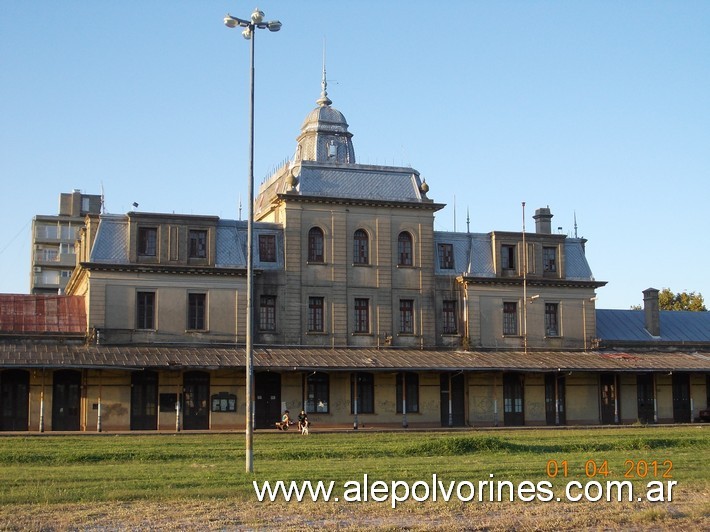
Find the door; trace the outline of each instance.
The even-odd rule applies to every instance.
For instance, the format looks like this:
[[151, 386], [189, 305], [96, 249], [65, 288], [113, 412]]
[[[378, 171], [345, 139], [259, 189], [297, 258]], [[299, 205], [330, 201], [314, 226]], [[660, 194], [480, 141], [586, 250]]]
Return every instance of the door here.
[[618, 387], [616, 381], [616, 376], [613, 374], [601, 374], [600, 379], [601, 407], [600, 405], [601, 424], [617, 424], [620, 418], [620, 414], [618, 406]]
[[183, 428], [186, 430], [209, 430], [209, 398], [210, 378], [209, 373], [197, 371], [186, 372], [183, 377]]
[[131, 379], [131, 413], [130, 426], [131, 430], [157, 430], [158, 392], [158, 373], [154, 371], [137, 371], [132, 374]]
[[440, 398], [441, 426], [465, 426], [465, 413], [464, 374], [460, 372], [456, 373], [444, 373], [440, 374]]
[[256, 428], [274, 428], [276, 422], [281, 419], [281, 374], [270, 372], [258, 372], [254, 374], [255, 386], [255, 405], [254, 422]]
[[690, 389], [689, 374], [685, 373], [674, 373], [672, 377], [673, 415], [674, 423], [688, 423], [691, 421], [690, 398]]
[[504, 404], [504, 426], [522, 426], [525, 424], [524, 415], [524, 376], [520, 374], [504, 374], [503, 378]]
[[652, 374], [641, 374], [637, 376], [637, 397], [638, 417], [639, 423], [649, 424], [654, 422], [654, 380]]
[[80, 410], [81, 388], [81, 372], [73, 370], [60, 370], [53, 373], [53, 381], [52, 406], [52, 430], [59, 431], [76, 431], [80, 430]]
[[565, 402], [565, 377], [554, 374], [545, 374], [545, 395], [546, 425], [566, 425]]
[[9, 370], [0, 372], [0, 430], [7, 431], [24, 431], [28, 430], [29, 380], [29, 372], [22, 370]]

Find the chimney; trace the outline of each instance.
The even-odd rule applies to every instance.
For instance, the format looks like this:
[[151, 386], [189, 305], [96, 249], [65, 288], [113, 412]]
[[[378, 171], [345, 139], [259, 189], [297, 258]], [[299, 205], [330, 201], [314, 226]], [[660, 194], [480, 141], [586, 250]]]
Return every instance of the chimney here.
[[541, 234], [551, 234], [551, 220], [553, 216], [551, 213], [549, 206], [545, 208], [540, 208], [535, 211], [535, 215], [532, 217], [535, 219], [536, 227], [536, 233]]
[[659, 290], [653, 288], [649, 288], [643, 291], [644, 299], [645, 329], [654, 337], [659, 337], [660, 335], [659, 296]]

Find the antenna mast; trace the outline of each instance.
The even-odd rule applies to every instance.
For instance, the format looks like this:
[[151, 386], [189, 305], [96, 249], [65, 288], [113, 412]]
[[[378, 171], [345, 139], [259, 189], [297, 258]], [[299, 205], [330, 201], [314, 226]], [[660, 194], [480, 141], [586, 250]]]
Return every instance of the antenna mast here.
[[577, 227], [576, 212], [575, 210], [574, 213], [574, 234], [575, 238], [578, 238], [577, 229], [578, 225]]

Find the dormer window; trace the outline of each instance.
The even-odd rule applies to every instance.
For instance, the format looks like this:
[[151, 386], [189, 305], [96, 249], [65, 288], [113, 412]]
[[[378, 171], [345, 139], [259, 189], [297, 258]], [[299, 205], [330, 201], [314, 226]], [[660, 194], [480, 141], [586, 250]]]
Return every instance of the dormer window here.
[[262, 262], [276, 262], [276, 239], [275, 235], [259, 235], [259, 260]]
[[553, 273], [557, 271], [557, 249], [554, 247], [543, 247], [543, 271], [546, 273]]
[[138, 229], [137, 248], [137, 254], [140, 256], [156, 256], [157, 252], [157, 228], [151, 227], [152, 228], [143, 227]]
[[207, 258], [207, 230], [189, 230], [189, 258]]
[[443, 270], [446, 269], [454, 269], [454, 263], [453, 244], [438, 244], [438, 250], [439, 268]]
[[507, 270], [515, 270], [515, 253], [516, 245], [501, 245], [501, 263], [502, 269]]

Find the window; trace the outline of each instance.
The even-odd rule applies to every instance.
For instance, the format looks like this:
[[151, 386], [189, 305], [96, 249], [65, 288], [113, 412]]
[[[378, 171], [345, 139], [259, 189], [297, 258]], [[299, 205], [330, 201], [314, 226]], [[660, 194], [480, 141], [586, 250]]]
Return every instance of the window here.
[[370, 414], [374, 413], [374, 378], [373, 374], [360, 372], [351, 374], [351, 414]]
[[329, 413], [329, 376], [325, 373], [317, 372], [307, 376], [306, 381], [306, 398], [305, 409], [307, 413]]
[[59, 260], [59, 254], [57, 249], [52, 249], [46, 248], [39, 251], [39, 261], [48, 262], [54, 262]]
[[320, 263], [324, 263], [324, 235], [322, 230], [318, 227], [314, 227], [309, 230], [308, 237], [308, 262]]
[[367, 233], [363, 229], [359, 229], [354, 233], [353, 246], [353, 264], [369, 264], [369, 246]]
[[556, 255], [557, 249], [554, 247], [543, 247], [543, 272], [557, 272], [556, 261]]
[[503, 335], [510, 336], [514, 336], [518, 334], [517, 304], [514, 302], [503, 302]]
[[308, 302], [308, 323], [307, 327], [308, 332], [324, 332], [324, 297], [309, 297]]
[[516, 245], [501, 245], [501, 260], [502, 268], [506, 270], [515, 270], [515, 253]]
[[157, 252], [157, 228], [147, 228], [143, 227], [138, 229], [138, 243], [137, 254], [140, 256], [156, 256]]
[[545, 335], [549, 337], [554, 337], [559, 336], [558, 317], [558, 303], [545, 303]]
[[403, 266], [412, 266], [413, 262], [412, 257], [412, 251], [413, 245], [411, 233], [405, 231], [400, 233], [398, 237], [398, 265]]
[[207, 258], [207, 230], [189, 230], [189, 258]]
[[155, 328], [155, 292], [137, 292], [137, 314], [136, 329], [145, 329], [149, 330]]
[[453, 244], [438, 244], [438, 253], [439, 265], [440, 269], [454, 269]]
[[188, 296], [188, 319], [187, 330], [206, 330], [205, 322], [206, 323], [205, 317], [206, 315], [206, 294], [202, 293], [190, 293]]
[[260, 309], [259, 329], [262, 331], [275, 331], [276, 327], [275, 321], [276, 307], [276, 296], [270, 295], [262, 295], [260, 298]]
[[369, 299], [363, 298], [355, 298], [355, 314], [354, 333], [369, 333]]
[[414, 373], [398, 373], [396, 383], [396, 397], [395, 401], [397, 406], [397, 413], [401, 415], [402, 411], [403, 392], [402, 387], [404, 382], [405, 389], [404, 393], [406, 402], [406, 412], [411, 413], [418, 412], [419, 387], [418, 374]]
[[259, 235], [259, 260], [262, 262], [276, 262], [276, 239], [275, 235]]
[[459, 331], [457, 329], [456, 310], [456, 300], [444, 300], [443, 303], [443, 334], [455, 334]]
[[71, 255], [75, 254], [75, 245], [73, 244], [61, 243], [59, 245], [59, 251], [60, 255]]
[[400, 325], [399, 330], [400, 334], [414, 334], [414, 301], [409, 299], [405, 300], [400, 300]]

